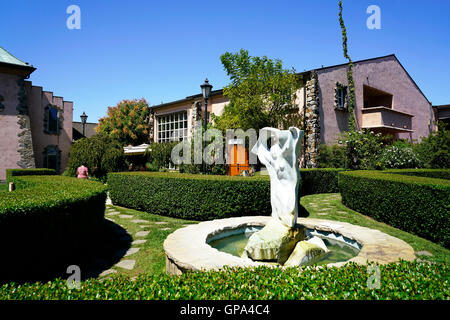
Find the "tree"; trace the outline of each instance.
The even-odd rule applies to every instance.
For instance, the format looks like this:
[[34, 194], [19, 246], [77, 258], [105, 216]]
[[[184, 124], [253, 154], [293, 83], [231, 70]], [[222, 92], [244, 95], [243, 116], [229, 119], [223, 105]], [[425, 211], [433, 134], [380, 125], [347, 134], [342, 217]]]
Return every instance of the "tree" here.
[[272, 60], [265, 56], [261, 57], [250, 57], [247, 50], [241, 49], [239, 53], [231, 53], [227, 52], [220, 57], [222, 63], [232, 83], [223, 88], [224, 95], [230, 99], [229, 104], [225, 106], [223, 114], [219, 116], [212, 115], [216, 127], [222, 130], [240, 128], [244, 130], [252, 128], [256, 130], [268, 126], [273, 127], [286, 128], [291, 125], [301, 126], [301, 116], [295, 103], [296, 91], [300, 86], [294, 69], [290, 70], [283, 69], [282, 61], [278, 59]]
[[76, 141], [72, 146], [70, 152], [68, 164], [64, 175], [72, 176], [76, 176], [76, 169], [85, 161], [89, 170], [89, 175], [104, 180], [105, 180], [107, 172], [114, 172], [124, 170], [125, 158], [123, 147], [118, 142], [102, 132], [89, 138], [84, 138]]
[[107, 116], [100, 119], [99, 124], [96, 129], [97, 132], [106, 134], [123, 145], [138, 145], [149, 142], [149, 132], [150, 128], [149, 123], [149, 106], [145, 99], [125, 100], [120, 102], [114, 107], [108, 107]]

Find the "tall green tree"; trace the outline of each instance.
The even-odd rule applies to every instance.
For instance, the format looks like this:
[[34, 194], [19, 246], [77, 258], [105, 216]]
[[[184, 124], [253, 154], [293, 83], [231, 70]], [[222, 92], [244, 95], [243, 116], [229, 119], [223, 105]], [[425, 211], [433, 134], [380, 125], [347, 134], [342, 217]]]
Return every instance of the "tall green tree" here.
[[230, 78], [231, 83], [223, 89], [224, 95], [230, 99], [221, 116], [212, 116], [216, 127], [222, 130], [240, 128], [244, 130], [251, 128], [258, 130], [266, 126], [286, 128], [290, 125], [301, 126], [301, 117], [295, 104], [296, 92], [300, 85], [294, 69], [290, 70], [284, 69], [280, 59], [272, 60], [265, 56], [261, 57], [251, 57], [247, 50], [241, 49], [239, 53], [224, 53], [220, 58], [224, 68]]
[[103, 133], [109, 136], [123, 145], [139, 145], [145, 143], [149, 143], [149, 132], [150, 128], [149, 123], [149, 106], [145, 99], [125, 100], [120, 102], [114, 107], [108, 107], [107, 116], [100, 119], [99, 124], [96, 129], [98, 133]]
[[353, 77], [353, 65], [352, 60], [348, 54], [347, 35], [346, 27], [343, 18], [342, 12], [343, 8], [342, 4], [342, 0], [339, 0], [339, 21], [341, 29], [342, 35], [343, 53], [345, 58], [349, 61], [348, 66], [347, 72], [348, 88], [349, 89], [348, 96], [348, 104], [349, 118], [348, 123], [349, 131], [356, 130], [357, 128], [355, 116], [355, 100], [356, 102], [355, 93], [355, 89]]

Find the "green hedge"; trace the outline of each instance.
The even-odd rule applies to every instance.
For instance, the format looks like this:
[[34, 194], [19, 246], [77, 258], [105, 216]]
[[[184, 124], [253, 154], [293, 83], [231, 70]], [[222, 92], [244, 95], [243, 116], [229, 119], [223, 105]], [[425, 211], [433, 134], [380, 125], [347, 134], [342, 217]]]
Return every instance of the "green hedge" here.
[[[339, 186], [344, 204], [354, 210], [395, 227], [438, 243], [448, 248], [450, 244], [450, 181], [448, 180], [409, 175], [412, 170], [405, 170], [401, 175], [399, 169], [394, 171], [363, 171], [343, 172], [339, 173]], [[448, 174], [448, 170], [442, 170], [444, 176]], [[423, 170], [418, 172], [425, 174], [430, 174]]]
[[86, 180], [59, 176], [33, 176], [23, 172], [20, 174], [11, 173], [18, 189], [13, 192], [6, 192], [0, 193], [0, 249], [3, 255], [10, 263], [0, 264], [0, 278], [9, 278], [24, 274], [18, 271], [24, 267], [29, 274], [41, 266], [45, 268], [51, 262], [74, 254], [80, 239], [93, 232], [98, 224], [103, 221], [106, 196], [106, 188], [103, 184]]
[[[253, 215], [271, 215], [270, 192], [270, 181], [269, 176], [241, 177], [235, 177], [211, 175], [188, 174], [152, 172], [129, 172], [125, 173], [108, 173], [108, 186], [112, 202], [119, 205], [155, 214], [187, 219], [200, 220], [207, 220], [230, 217]], [[330, 169], [307, 169], [301, 171], [301, 179], [300, 196], [314, 193], [337, 192], [338, 188], [337, 181], [337, 173], [342, 170]]]
[[209, 220], [219, 218], [247, 215], [267, 215], [271, 213], [269, 180], [265, 177], [257, 178], [235, 177], [172, 173], [148, 172], [131, 172], [127, 173], [108, 173], [108, 187], [111, 200], [115, 204], [155, 214], [187, 219], [200, 220]]
[[390, 170], [385, 170], [382, 172], [387, 173], [399, 174], [403, 175], [416, 176], [432, 178], [450, 180], [450, 169], [394, 169]]
[[[298, 268], [288, 268], [284, 270], [279, 268], [259, 267], [252, 269], [226, 269], [221, 271], [197, 272], [189, 272], [178, 277], [163, 275], [140, 275], [133, 282], [123, 276], [106, 279], [91, 279], [80, 283], [80, 289], [69, 290], [65, 278], [45, 283], [38, 282], [19, 285], [12, 283], [0, 286], [0, 300], [41, 300], [45, 299], [74, 300], [104, 300], [108, 299], [121, 300], [236, 300], [300, 300], [307, 299], [372, 300], [391, 299], [446, 300], [450, 299], [449, 284], [450, 274], [448, 265], [401, 261], [403, 262], [380, 265], [380, 288], [369, 289], [367, 280], [375, 271], [369, 271], [367, 266], [352, 264], [339, 268], [329, 267], [318, 270], [304, 268], [300, 273]], [[174, 309], [172, 319], [180, 312]]]
[[54, 169], [38, 168], [36, 169], [6, 169], [6, 178], [7, 182], [11, 182], [14, 178], [15, 177], [19, 176], [36, 175], [56, 175], [56, 171]]
[[338, 179], [338, 173], [343, 171], [346, 169], [326, 168], [321, 168], [317, 169], [300, 169], [301, 180], [300, 193], [301, 196], [306, 195], [322, 193], [335, 193], [339, 192]]

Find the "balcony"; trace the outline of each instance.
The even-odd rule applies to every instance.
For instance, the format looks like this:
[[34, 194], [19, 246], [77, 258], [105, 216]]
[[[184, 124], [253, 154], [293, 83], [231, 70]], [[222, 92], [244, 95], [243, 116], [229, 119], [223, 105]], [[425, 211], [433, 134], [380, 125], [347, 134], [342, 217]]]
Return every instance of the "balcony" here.
[[363, 108], [362, 111], [362, 128], [367, 129], [372, 129], [375, 131], [380, 131], [388, 133], [413, 132], [412, 127], [412, 119], [413, 115], [403, 112], [398, 111], [387, 107], [381, 106], [377, 107]]

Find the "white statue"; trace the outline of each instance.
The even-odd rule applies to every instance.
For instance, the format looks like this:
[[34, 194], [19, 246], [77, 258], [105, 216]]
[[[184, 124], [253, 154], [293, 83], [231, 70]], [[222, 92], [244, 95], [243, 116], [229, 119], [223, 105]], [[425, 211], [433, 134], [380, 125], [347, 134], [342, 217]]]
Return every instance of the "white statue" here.
[[[288, 228], [293, 228], [296, 223], [298, 215], [298, 195], [300, 179], [299, 163], [298, 159], [300, 155], [303, 135], [303, 131], [291, 126], [288, 130], [280, 130], [273, 128], [264, 128], [260, 130], [260, 137], [251, 152], [257, 155], [262, 164], [266, 166], [270, 177], [272, 217], [280, 222]], [[272, 146], [269, 148], [266, 141], [271, 138]]]

